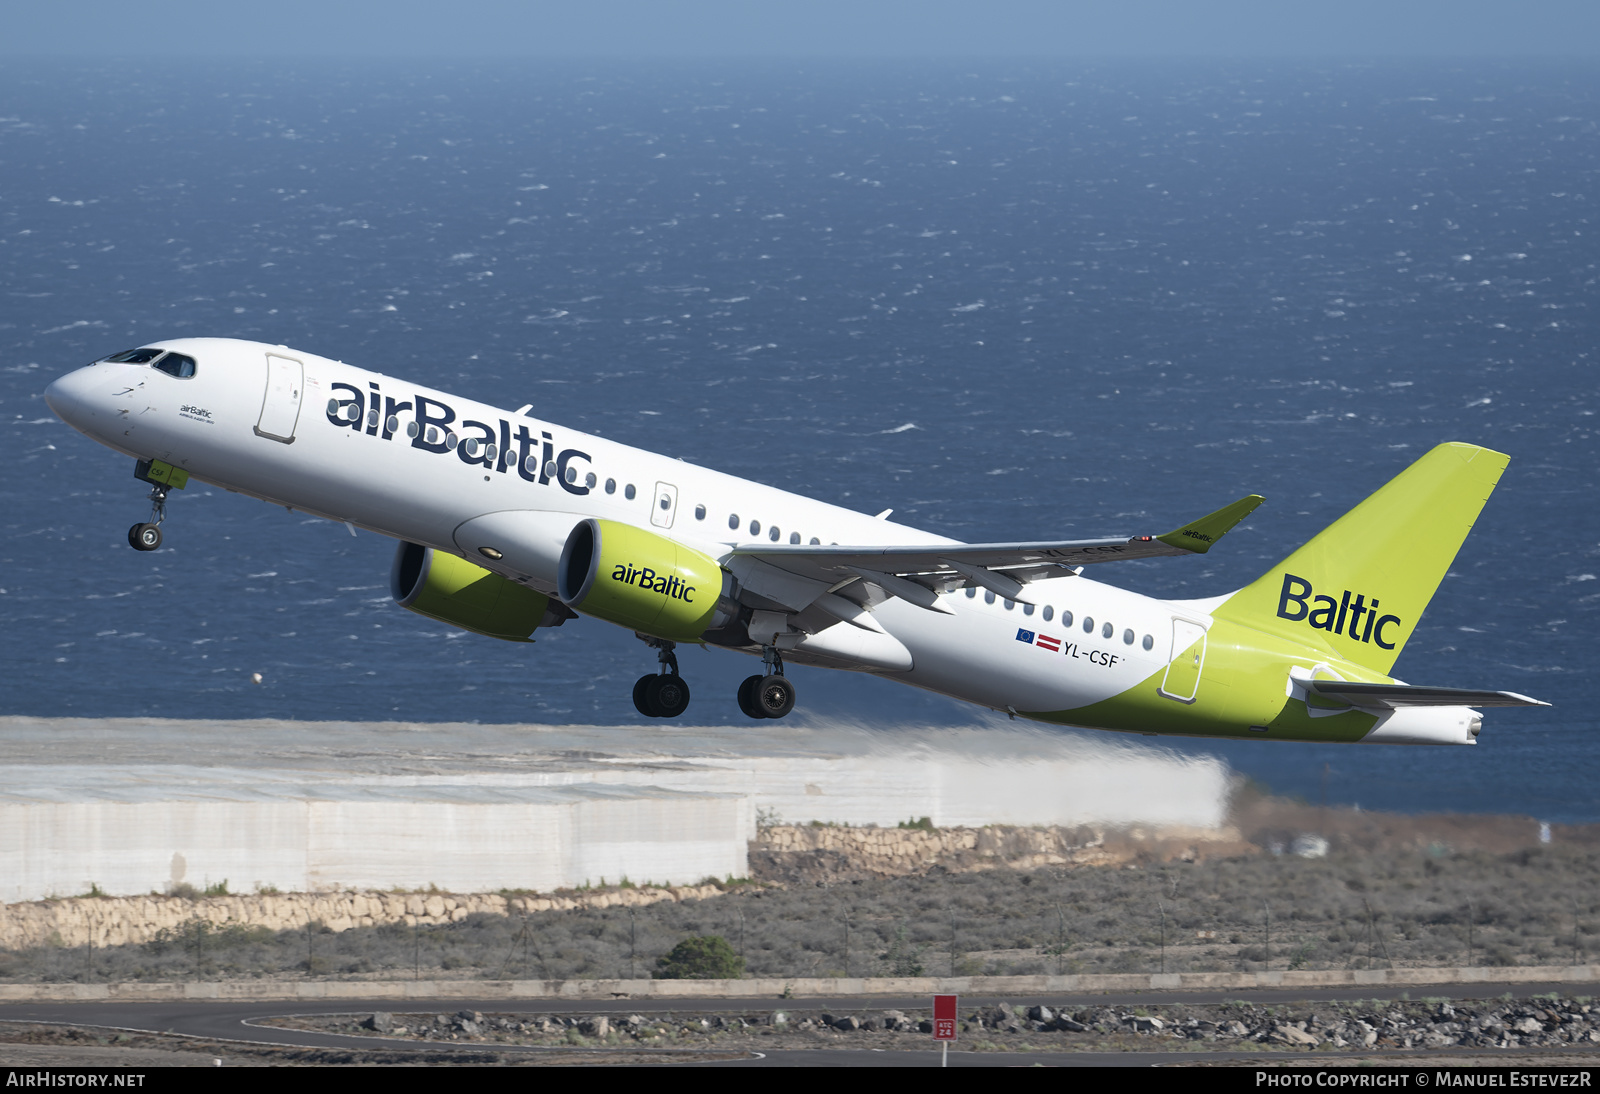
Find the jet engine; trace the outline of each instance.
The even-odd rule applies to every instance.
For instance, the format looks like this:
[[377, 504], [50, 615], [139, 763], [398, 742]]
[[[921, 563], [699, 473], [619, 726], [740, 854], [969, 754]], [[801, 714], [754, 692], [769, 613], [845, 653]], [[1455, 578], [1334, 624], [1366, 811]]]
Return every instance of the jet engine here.
[[458, 557], [410, 542], [402, 542], [397, 550], [391, 572], [391, 592], [398, 604], [410, 611], [471, 632], [508, 641], [532, 642], [530, 635], [539, 626], [559, 626], [571, 614], [544, 595]]
[[737, 605], [723, 600], [725, 581], [730, 589], [733, 581], [710, 556], [672, 539], [628, 524], [589, 518], [572, 528], [562, 552], [557, 573], [557, 595], [568, 607], [650, 636], [673, 641], [698, 641], [708, 631], [725, 625], [738, 611]]

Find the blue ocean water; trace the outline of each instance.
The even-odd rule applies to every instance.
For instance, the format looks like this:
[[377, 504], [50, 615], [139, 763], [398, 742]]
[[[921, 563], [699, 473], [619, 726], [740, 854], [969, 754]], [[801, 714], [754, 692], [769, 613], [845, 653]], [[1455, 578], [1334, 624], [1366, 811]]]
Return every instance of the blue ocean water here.
[[[1325, 762], [1329, 800], [1405, 810], [1518, 811], [1557, 821], [1598, 821], [1594, 659], [1600, 568], [1594, 372], [1600, 73], [1592, 64], [1303, 63], [925, 64], [179, 63], [151, 62], [0, 68], [0, 486], [0, 615], [5, 713], [437, 720], [637, 724], [629, 687], [653, 659], [621, 629], [579, 620], [521, 647], [457, 634], [395, 608], [385, 593], [392, 543], [201, 486], [175, 495], [162, 553], [133, 553], [123, 535], [148, 509], [127, 461], [57, 423], [39, 396], [51, 377], [101, 355], [161, 337], [211, 334], [280, 342], [544, 416], [731, 472], [973, 541], [1156, 532], [1252, 491], [1269, 502], [1210, 556], [1101, 567], [1095, 578], [1160, 595], [1203, 596], [1243, 585], [1439, 441], [1464, 439], [1510, 452], [1513, 462], [1396, 670], [1412, 682], [1520, 690], [1555, 702], [1553, 711], [1491, 711], [1477, 749], [1421, 749], [1177, 741], [1179, 751], [1214, 752], [1275, 790], [1317, 797]], [[983, 712], [870, 677], [796, 669], [803, 717], [893, 725], [981, 723]], [[753, 662], [719, 651], [686, 650], [697, 724], [739, 721], [732, 692]]]

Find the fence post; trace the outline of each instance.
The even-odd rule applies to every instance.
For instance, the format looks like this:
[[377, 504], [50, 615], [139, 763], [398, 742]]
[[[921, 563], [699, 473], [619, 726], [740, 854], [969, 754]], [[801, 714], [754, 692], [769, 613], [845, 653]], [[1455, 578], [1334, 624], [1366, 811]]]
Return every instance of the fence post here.
[[1158, 899], [1158, 908], [1160, 912], [1161, 925], [1160, 926], [1160, 973], [1165, 974], [1165, 922], [1164, 904]]
[[1263, 900], [1264, 918], [1264, 930], [1265, 968], [1270, 971], [1271, 952], [1270, 949], [1270, 908], [1267, 902]]

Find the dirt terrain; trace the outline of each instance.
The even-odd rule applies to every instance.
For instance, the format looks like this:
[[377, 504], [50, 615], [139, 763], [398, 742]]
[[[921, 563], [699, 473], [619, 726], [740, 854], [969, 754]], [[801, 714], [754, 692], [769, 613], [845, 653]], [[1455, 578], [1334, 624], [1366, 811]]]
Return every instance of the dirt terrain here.
[[[752, 848], [753, 876], [660, 893], [624, 887], [532, 896], [381, 895], [399, 910], [386, 922], [326, 921], [308, 912], [287, 930], [229, 918], [238, 898], [162, 897], [163, 924], [138, 941], [119, 945], [72, 943], [67, 932], [32, 929], [33, 943], [0, 951], [0, 981], [99, 983], [134, 980], [635, 979], [652, 975], [661, 957], [688, 936], [727, 938], [748, 977], [824, 977], [1193, 972], [1583, 964], [1600, 948], [1600, 841], [1594, 828], [1553, 827], [1547, 844], [1530, 817], [1406, 816], [1317, 807], [1241, 794], [1228, 828], [1216, 831], [791, 827], [764, 829]], [[5, 908], [7, 915], [103, 917], [115, 910], [92, 898]], [[307, 900], [335, 903], [339, 894], [311, 894]]]

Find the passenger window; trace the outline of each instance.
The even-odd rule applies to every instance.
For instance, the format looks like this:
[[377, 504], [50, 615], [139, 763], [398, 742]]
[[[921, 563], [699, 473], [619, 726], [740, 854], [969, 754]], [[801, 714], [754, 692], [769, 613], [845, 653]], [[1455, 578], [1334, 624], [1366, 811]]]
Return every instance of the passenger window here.
[[1113, 625], [1108, 622], [1102, 626], [1102, 637], [1106, 639], [1110, 639], [1115, 631]]
[[487, 444], [484, 450], [485, 458], [490, 461], [494, 461], [498, 453], [497, 446], [493, 444]]
[[1043, 608], [1042, 617], [1044, 621], [1049, 622], [1053, 616], [1053, 607], [1048, 605]]
[[1032, 616], [1035, 610], [1035, 606], [1031, 604], [1023, 604], [1023, 614], [1026, 616]]
[[1003, 602], [1005, 610], [1010, 611], [1016, 607], [1015, 602], [1009, 599], [1005, 599]]
[[636, 496], [637, 491], [633, 484], [626, 484], [624, 491], [624, 495], [627, 500], [633, 500]]
[[791, 545], [799, 545], [801, 542], [801, 536], [797, 533], [791, 533], [789, 540]]
[[754, 536], [759, 535], [762, 526], [759, 521], [753, 519], [749, 525], [749, 535]]
[[1073, 613], [1069, 610], [1062, 610], [1060, 621], [1063, 628], [1067, 628], [1071, 626], [1074, 618]]
[[[531, 477], [537, 477], [539, 472], [538, 455], [529, 455], [525, 460], [523, 465], [525, 473]], [[415, 423], [411, 423], [410, 429], [415, 429]]]
[[459, 442], [458, 436], [452, 432], [446, 434], [445, 441], [446, 448], [453, 451], [457, 446]]
[[[596, 473], [590, 472], [585, 476], [585, 487], [592, 490], [596, 485], [597, 481]], [[493, 446], [490, 446], [491, 450], [491, 459], [493, 454], [492, 452]]]
[[975, 598], [977, 590], [975, 586], [968, 585], [965, 590], [965, 594], [967, 598]]
[[614, 478], [607, 478], [605, 485], [605, 492], [608, 494], [614, 494], [616, 489], [616, 482]]
[[[416, 438], [420, 431], [419, 422], [412, 421], [407, 423], [406, 434], [409, 438]], [[537, 464], [537, 458], [530, 456], [527, 462], [529, 472], [534, 474]], [[330, 402], [330, 408], [335, 405], [337, 401], [335, 400]]]
[[992, 604], [995, 602], [996, 596], [993, 591], [986, 591], [984, 595], [984, 600], [986, 604]]
[[1153, 647], [1153, 635], [1146, 634], [1143, 639], [1142, 644], [1142, 648], [1147, 651], [1151, 650]]
[[1092, 617], [1084, 617], [1082, 627], [1083, 631], [1086, 633], [1092, 634], [1094, 627], [1094, 621]]
[[157, 370], [179, 378], [190, 378], [194, 376], [196, 371], [196, 363], [193, 358], [179, 354], [168, 354], [157, 362], [153, 367]]
[[467, 440], [462, 446], [469, 457], [476, 457], [478, 453], [479, 443], [477, 439], [473, 438]]
[[399, 431], [399, 420], [397, 416], [392, 415], [387, 418], [385, 426], [387, 432], [391, 435]]
[[703, 521], [706, 517], [707, 513], [707, 507], [703, 504], [698, 504], [695, 509], [695, 519]]
[[809, 541], [809, 545], [820, 545], [820, 540], [816, 537], [811, 537]]
[[570, 466], [566, 470], [565, 477], [567, 484], [575, 484], [577, 479], [578, 472], [575, 467]]
[[1128, 645], [1132, 645], [1135, 639], [1135, 635], [1133, 629], [1126, 629], [1123, 634], [1123, 642]]
[[737, 530], [740, 525], [740, 517], [736, 514], [731, 514], [728, 521], [729, 530]]
[[776, 526], [772, 526], [769, 530], [769, 539], [773, 542], [777, 542], [781, 535], [780, 529]]

